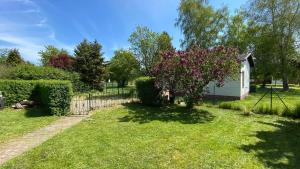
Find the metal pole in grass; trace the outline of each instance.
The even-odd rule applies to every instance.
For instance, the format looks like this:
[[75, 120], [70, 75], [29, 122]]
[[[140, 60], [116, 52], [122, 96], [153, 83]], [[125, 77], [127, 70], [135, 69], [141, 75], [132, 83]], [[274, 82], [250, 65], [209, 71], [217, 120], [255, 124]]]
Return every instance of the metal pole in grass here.
[[92, 110], [91, 109], [91, 94], [89, 92], [88, 97], [88, 102], [89, 106], [88, 111]]
[[286, 105], [282, 98], [281, 98], [276, 90], [274, 90], [275, 93], [280, 100], [283, 104], [285, 106], [286, 110], [289, 110], [288, 106]]
[[254, 109], [259, 102], [270, 92], [268, 91], [266, 92], [265, 92], [263, 96], [257, 101], [251, 110], [255, 110]]
[[271, 91], [270, 102], [270, 109], [272, 112], [272, 100], [273, 88], [271, 83], [271, 89], [270, 93]]

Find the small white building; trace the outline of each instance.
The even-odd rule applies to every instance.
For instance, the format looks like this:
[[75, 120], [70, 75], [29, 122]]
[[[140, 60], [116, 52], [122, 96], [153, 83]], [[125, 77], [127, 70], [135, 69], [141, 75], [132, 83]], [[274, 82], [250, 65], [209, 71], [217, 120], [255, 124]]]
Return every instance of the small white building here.
[[217, 87], [215, 82], [210, 82], [207, 89], [207, 97], [212, 98], [222, 98], [226, 99], [239, 100], [243, 99], [247, 96], [249, 95], [250, 89], [250, 74], [251, 70], [254, 66], [254, 58], [251, 53], [246, 54], [240, 55], [241, 65], [240, 73], [239, 77], [234, 80], [230, 79], [226, 80], [224, 86], [220, 87]]

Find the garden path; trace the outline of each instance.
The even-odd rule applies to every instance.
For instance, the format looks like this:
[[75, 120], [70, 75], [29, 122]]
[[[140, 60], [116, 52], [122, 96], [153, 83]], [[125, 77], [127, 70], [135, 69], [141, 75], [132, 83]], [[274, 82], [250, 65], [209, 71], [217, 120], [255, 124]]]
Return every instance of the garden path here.
[[7, 142], [0, 144], [0, 165], [13, 158], [39, 145], [66, 129], [69, 128], [74, 125], [77, 124], [84, 119], [90, 116], [90, 115], [79, 116], [77, 115], [78, 116], [73, 116], [63, 117], [60, 119], [47, 126], [27, 134], [18, 138], [12, 139]]

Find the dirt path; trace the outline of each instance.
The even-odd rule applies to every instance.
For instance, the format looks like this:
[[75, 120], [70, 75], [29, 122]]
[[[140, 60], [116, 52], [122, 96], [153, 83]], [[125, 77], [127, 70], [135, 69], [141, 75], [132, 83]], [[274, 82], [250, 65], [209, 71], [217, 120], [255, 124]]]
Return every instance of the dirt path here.
[[52, 137], [66, 129], [78, 123], [89, 116], [85, 115], [86, 116], [74, 116], [64, 117], [56, 121], [45, 127], [32, 132], [18, 138], [13, 139], [0, 145], [0, 165], [13, 158], [41, 144]]

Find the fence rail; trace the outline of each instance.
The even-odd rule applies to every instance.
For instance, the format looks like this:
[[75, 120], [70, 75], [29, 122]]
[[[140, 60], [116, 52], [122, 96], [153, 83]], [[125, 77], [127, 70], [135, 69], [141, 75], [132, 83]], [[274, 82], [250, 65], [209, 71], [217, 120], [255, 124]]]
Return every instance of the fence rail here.
[[109, 85], [111, 86], [106, 85], [106, 86], [103, 91], [97, 91], [85, 93], [80, 93], [74, 96], [73, 97], [71, 101], [71, 106], [70, 108], [71, 114], [76, 115], [87, 115], [92, 110], [98, 109], [104, 107], [110, 107], [116, 105], [127, 103], [129, 103], [137, 100], [136, 97], [136, 93], [135, 88], [131, 87], [121, 88], [116, 87], [118, 86]]

